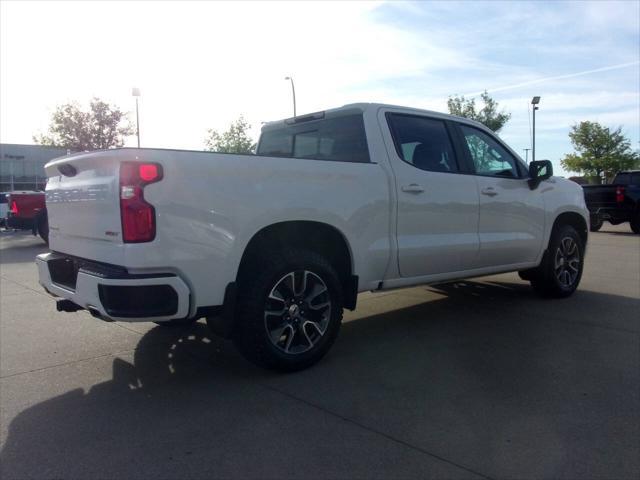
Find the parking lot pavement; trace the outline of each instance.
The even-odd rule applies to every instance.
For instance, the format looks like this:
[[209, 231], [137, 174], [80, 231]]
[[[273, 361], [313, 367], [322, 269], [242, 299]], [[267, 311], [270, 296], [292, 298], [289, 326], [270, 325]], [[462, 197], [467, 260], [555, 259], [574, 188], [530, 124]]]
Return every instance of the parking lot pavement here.
[[640, 472], [640, 236], [630, 234], [627, 224], [615, 228], [605, 224], [602, 232], [591, 234], [584, 277], [578, 293], [565, 300], [541, 300], [514, 274], [360, 296], [358, 311], [347, 313], [339, 339], [323, 362], [306, 371], [283, 376], [261, 370], [244, 361], [228, 342], [210, 336], [203, 322], [178, 330], [146, 324], [103, 323], [84, 313], [57, 314], [53, 300], [39, 288], [33, 257], [46, 249], [38, 238], [0, 231], [0, 475], [4, 478], [192, 478], [213, 477], [236, 478], [593, 478], [638, 479]]

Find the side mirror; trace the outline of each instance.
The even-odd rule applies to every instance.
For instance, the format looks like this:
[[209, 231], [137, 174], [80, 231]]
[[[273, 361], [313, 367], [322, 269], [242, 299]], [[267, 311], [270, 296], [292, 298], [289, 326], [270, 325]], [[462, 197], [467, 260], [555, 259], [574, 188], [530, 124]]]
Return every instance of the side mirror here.
[[553, 175], [553, 167], [551, 161], [548, 160], [532, 161], [529, 166], [529, 178], [528, 183], [531, 190], [535, 190], [541, 182], [549, 178]]

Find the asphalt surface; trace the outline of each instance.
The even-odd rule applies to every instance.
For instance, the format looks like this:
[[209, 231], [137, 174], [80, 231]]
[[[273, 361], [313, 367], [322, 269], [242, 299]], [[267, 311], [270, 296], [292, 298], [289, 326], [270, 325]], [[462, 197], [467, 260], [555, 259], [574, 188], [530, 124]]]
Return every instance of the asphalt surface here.
[[640, 236], [631, 234], [627, 224], [615, 228], [606, 223], [602, 232], [591, 234], [585, 273], [578, 293], [566, 300], [542, 300], [514, 273], [447, 284], [359, 296], [359, 310], [347, 314], [339, 339], [324, 361], [307, 371], [284, 375], [264, 371], [244, 361], [229, 343], [210, 335], [203, 323], [172, 330], [150, 324], [104, 323], [84, 313], [56, 313], [54, 301], [39, 288], [33, 257], [46, 249], [39, 239], [20, 233], [0, 232], [0, 475], [4, 480], [16, 478], [459, 478], [639, 479], [640, 475]]

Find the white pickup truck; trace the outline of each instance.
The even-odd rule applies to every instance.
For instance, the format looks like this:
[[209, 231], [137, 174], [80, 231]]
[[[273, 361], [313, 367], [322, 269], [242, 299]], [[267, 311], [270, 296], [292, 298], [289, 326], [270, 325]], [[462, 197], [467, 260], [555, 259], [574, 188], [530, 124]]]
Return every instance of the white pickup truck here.
[[166, 325], [184, 324], [205, 317], [214, 331], [231, 337], [241, 352], [254, 363], [281, 370], [302, 369], [319, 360], [333, 344], [340, 328], [343, 308], [355, 309], [358, 292], [389, 289], [517, 270], [542, 295], [566, 297], [576, 290], [582, 274], [589, 223], [582, 189], [576, 183], [553, 177], [550, 161], [533, 162], [529, 167], [491, 131], [474, 121], [433, 112], [379, 104], [355, 104], [264, 125], [255, 156], [174, 150], [128, 148], [82, 153], [57, 159], [46, 165], [51, 252], [37, 256], [40, 284], [58, 299], [58, 311], [88, 310], [95, 317], [109, 321], [152, 321]]

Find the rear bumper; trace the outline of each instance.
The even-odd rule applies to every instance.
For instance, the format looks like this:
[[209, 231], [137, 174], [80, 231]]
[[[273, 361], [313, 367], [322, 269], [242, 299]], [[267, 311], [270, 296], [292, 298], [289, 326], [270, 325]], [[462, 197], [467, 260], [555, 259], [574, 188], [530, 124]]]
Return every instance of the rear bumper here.
[[34, 225], [34, 218], [25, 218], [10, 216], [8, 216], [6, 220], [6, 224], [8, 228], [16, 229], [21, 230], [32, 230]]
[[39, 278], [39, 282], [50, 294], [70, 301], [82, 308], [90, 311], [93, 315], [106, 320], [129, 321], [165, 321], [188, 317], [190, 306], [190, 292], [185, 282], [176, 275], [171, 273], [163, 274], [159, 273], [139, 275], [129, 274], [125, 268], [116, 266], [101, 264], [52, 252], [36, 256]]

